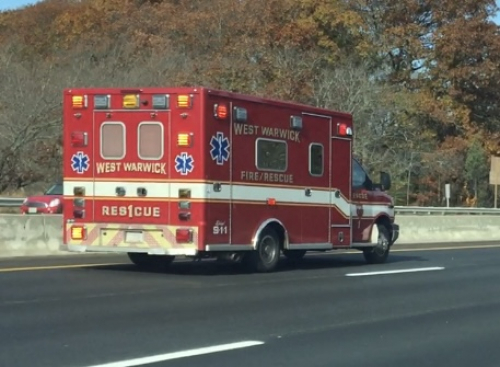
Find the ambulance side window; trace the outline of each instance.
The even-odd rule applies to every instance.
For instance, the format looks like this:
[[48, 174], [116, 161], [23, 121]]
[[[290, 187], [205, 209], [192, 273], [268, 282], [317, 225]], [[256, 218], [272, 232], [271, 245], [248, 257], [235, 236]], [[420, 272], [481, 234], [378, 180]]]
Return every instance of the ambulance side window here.
[[310, 175], [319, 177], [323, 176], [324, 168], [324, 156], [323, 151], [324, 149], [322, 144], [316, 143], [311, 143], [309, 147], [309, 171]]
[[164, 136], [163, 125], [158, 122], [141, 122], [138, 127], [138, 157], [143, 160], [158, 160], [162, 158], [164, 154]]
[[260, 170], [283, 172], [287, 170], [287, 145], [286, 141], [270, 139], [258, 138], [256, 141], [256, 167]]
[[100, 128], [100, 153], [102, 158], [108, 160], [116, 160], [123, 159], [126, 154], [126, 135], [125, 125], [121, 122], [103, 122]]
[[360, 188], [364, 187], [367, 178], [367, 174], [361, 166], [357, 161], [357, 160], [353, 159], [352, 162], [353, 165], [352, 170], [353, 170], [352, 175], [352, 186], [355, 188]]

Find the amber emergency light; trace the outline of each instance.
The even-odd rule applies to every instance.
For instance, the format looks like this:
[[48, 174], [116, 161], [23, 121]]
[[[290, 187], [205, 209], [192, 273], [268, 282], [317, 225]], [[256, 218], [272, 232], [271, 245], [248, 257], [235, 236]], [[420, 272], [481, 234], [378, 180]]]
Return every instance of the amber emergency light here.
[[87, 95], [73, 95], [72, 98], [72, 105], [73, 109], [81, 109], [86, 108], [88, 104], [88, 100]]
[[190, 147], [192, 143], [192, 134], [188, 133], [179, 133], [177, 139], [177, 145], [180, 147]]
[[192, 104], [192, 96], [188, 95], [178, 95], [177, 98], [177, 104], [178, 108], [190, 108]]
[[72, 226], [71, 229], [71, 238], [74, 240], [81, 240], [85, 239], [86, 234], [86, 230], [84, 226]]
[[123, 98], [123, 108], [129, 109], [138, 108], [139, 106], [139, 96], [137, 95], [125, 95]]

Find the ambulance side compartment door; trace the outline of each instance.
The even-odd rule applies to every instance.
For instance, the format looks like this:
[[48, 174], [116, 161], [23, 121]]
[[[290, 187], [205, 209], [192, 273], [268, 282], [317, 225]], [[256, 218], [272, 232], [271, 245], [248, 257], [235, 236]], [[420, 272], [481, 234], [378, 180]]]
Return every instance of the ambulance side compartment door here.
[[231, 182], [230, 170], [232, 149], [231, 140], [231, 127], [230, 114], [224, 119], [218, 119], [214, 117], [214, 107], [216, 110], [216, 105], [226, 105], [227, 111], [231, 111], [231, 103], [226, 99], [214, 96], [209, 96], [206, 106], [205, 142], [206, 150], [206, 170], [208, 179], [207, 188], [207, 223], [206, 244], [214, 250], [227, 250], [226, 246], [231, 243], [231, 228], [230, 224], [231, 206]]

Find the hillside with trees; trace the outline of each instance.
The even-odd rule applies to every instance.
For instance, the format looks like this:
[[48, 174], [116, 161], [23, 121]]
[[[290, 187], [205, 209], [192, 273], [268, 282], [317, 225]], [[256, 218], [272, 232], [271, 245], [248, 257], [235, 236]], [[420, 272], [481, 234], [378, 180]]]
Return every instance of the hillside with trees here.
[[61, 176], [61, 91], [67, 87], [124, 86], [130, 87], [200, 85], [310, 104], [353, 113], [355, 121], [355, 152], [369, 171], [388, 170], [394, 178], [392, 194], [396, 196], [398, 205], [444, 205], [444, 183], [452, 184], [452, 205], [493, 206], [492, 189], [488, 183], [489, 160], [491, 155], [500, 155], [500, 37], [498, 26], [490, 20], [497, 10], [493, 0], [134, 0], [46, 0], [30, 7], [0, 14], [0, 192], [24, 188], [28, 191]]

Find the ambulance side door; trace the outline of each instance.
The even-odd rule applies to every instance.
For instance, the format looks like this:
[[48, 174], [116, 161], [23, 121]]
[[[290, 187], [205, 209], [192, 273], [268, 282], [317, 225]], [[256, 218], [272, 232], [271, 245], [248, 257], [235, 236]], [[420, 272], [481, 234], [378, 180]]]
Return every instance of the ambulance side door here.
[[300, 214], [302, 248], [327, 249], [331, 248], [330, 210], [331, 200], [330, 196], [331, 180], [330, 162], [329, 158], [331, 154], [331, 144], [330, 140], [332, 119], [328, 116], [306, 113], [302, 113], [303, 124], [304, 128], [300, 133], [301, 150], [291, 151], [296, 155], [291, 157], [291, 165], [295, 165], [295, 162], [299, 163], [300, 173], [295, 179], [294, 183], [302, 187], [301, 198], [302, 204], [296, 209], [302, 213]]
[[352, 148], [352, 135], [341, 133], [349, 126], [348, 121], [343, 121], [340, 119], [334, 119], [332, 124], [331, 147], [331, 154], [330, 158], [331, 166], [331, 240], [334, 248], [350, 246], [352, 242], [352, 233], [351, 192], [351, 170]]

